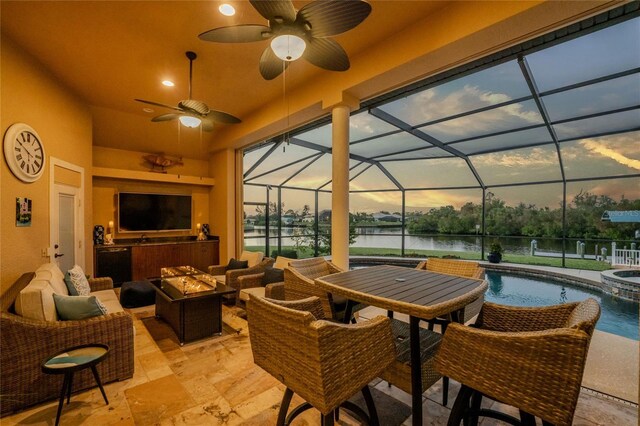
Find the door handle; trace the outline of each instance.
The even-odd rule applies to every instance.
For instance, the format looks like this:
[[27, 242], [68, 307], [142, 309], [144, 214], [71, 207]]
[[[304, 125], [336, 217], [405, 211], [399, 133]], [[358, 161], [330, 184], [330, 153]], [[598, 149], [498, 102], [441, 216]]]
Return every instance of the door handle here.
[[64, 254], [60, 254], [56, 253], [54, 254], [54, 258], [56, 258], [64, 256]]

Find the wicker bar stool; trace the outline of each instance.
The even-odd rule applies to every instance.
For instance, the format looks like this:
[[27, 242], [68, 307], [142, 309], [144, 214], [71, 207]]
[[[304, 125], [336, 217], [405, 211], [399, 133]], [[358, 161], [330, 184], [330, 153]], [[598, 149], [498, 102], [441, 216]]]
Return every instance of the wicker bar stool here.
[[[347, 308], [347, 300], [333, 295], [320, 288], [314, 283], [313, 279], [344, 271], [335, 265], [321, 257], [311, 258], [291, 261], [285, 270], [284, 275], [284, 284], [285, 300], [297, 300], [315, 296], [319, 298], [323, 307], [325, 318], [340, 321], [348, 322], [350, 318], [345, 320], [344, 316]], [[352, 312], [363, 307], [362, 305], [357, 305], [352, 308]]]
[[[254, 362], [286, 386], [277, 421], [278, 425], [290, 424], [293, 419], [308, 408], [314, 407], [320, 411], [323, 425], [333, 425], [339, 407], [346, 408], [365, 424], [378, 425], [377, 413], [367, 384], [379, 375], [394, 360], [394, 343], [389, 319], [381, 316], [355, 324], [342, 324], [324, 320], [324, 311], [320, 300], [316, 297], [293, 301], [278, 301], [252, 296], [247, 306], [249, 331]], [[369, 413], [347, 400], [359, 391], [363, 393]], [[294, 392], [307, 402], [297, 407], [287, 416], [289, 405]]]
[[[535, 424], [535, 417], [541, 418], [544, 424], [571, 425], [579, 393], [590, 341], [597, 321], [600, 315], [600, 306], [593, 298], [582, 302], [544, 307], [514, 307], [485, 303], [475, 328], [453, 323], [448, 327], [436, 359], [436, 367], [440, 373], [460, 382], [462, 387], [454, 404], [448, 425], [458, 425], [462, 422], [476, 424], [478, 416], [492, 417], [513, 424]], [[480, 408], [484, 396], [518, 408], [520, 412], [520, 420], [502, 413]]]

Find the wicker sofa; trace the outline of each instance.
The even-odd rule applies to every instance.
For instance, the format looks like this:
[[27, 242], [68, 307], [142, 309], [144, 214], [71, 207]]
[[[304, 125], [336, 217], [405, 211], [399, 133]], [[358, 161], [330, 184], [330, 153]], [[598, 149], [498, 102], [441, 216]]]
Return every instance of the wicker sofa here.
[[264, 272], [265, 267], [271, 267], [274, 263], [275, 259], [268, 257], [263, 257], [263, 254], [259, 252], [253, 252], [243, 251], [239, 259], [240, 260], [248, 260], [248, 267], [243, 269], [237, 269], [229, 270], [227, 264], [208, 266], [208, 273], [214, 276], [218, 282], [224, 283], [232, 288], [236, 289], [236, 293], [233, 297], [237, 301], [239, 301], [239, 295], [241, 288], [238, 279], [243, 276], [258, 274]]
[[[19, 293], [33, 281], [44, 288], [43, 299], [49, 295], [53, 299], [51, 292], [60, 292], [52, 285], [47, 289], [47, 281], [39, 274], [32, 272], [24, 274], [4, 292], [0, 298], [0, 348], [0, 364], [2, 380], [0, 380], [0, 416], [4, 416], [32, 405], [60, 397], [61, 378], [55, 375], [44, 375], [41, 370], [41, 364], [48, 356], [73, 346], [92, 343], [101, 343], [109, 346], [111, 354], [97, 367], [102, 383], [131, 378], [134, 371], [134, 330], [131, 316], [122, 310], [113, 291], [113, 281], [109, 278], [89, 279], [92, 293], [102, 301], [104, 298], [108, 311], [114, 312], [88, 319], [73, 321], [58, 321], [57, 318], [39, 319], [30, 318], [16, 314], [16, 300], [23, 297]], [[73, 392], [95, 386], [95, 381], [89, 369], [74, 374]]]

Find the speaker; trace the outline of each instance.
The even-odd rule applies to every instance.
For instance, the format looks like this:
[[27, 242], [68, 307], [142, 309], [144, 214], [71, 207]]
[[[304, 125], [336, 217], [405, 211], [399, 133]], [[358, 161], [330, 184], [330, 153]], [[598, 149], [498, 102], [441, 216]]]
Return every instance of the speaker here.
[[95, 225], [94, 228], [93, 233], [93, 237], [94, 245], [100, 245], [104, 244], [104, 227], [101, 225]]
[[208, 237], [210, 234], [209, 224], [203, 224], [201, 230], [201, 232], [206, 236], [204, 237]]

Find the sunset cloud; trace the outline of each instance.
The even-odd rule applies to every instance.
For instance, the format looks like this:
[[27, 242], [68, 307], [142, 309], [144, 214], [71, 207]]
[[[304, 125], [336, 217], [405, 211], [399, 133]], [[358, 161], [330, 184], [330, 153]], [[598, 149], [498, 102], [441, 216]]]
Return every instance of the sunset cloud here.
[[607, 146], [603, 143], [592, 139], [585, 139], [580, 141], [580, 145], [594, 154], [611, 159], [622, 165], [638, 170], [640, 170], [640, 160], [630, 158], [617, 150]]

